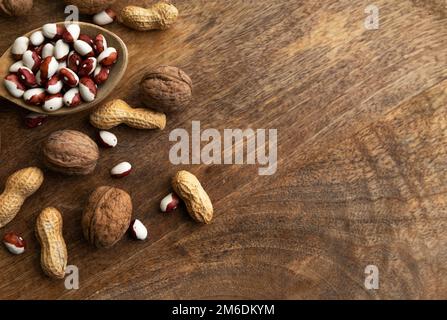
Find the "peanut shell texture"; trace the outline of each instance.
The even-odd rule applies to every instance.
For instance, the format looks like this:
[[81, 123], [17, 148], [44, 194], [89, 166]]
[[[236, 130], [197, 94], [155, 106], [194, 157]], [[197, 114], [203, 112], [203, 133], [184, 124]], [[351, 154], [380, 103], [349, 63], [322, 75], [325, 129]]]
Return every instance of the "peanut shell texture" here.
[[213, 218], [213, 205], [208, 195], [195, 175], [187, 171], [184, 170], [177, 172], [172, 181], [172, 187], [177, 194], [184, 202], [191, 217], [196, 221], [202, 223], [209, 224]]

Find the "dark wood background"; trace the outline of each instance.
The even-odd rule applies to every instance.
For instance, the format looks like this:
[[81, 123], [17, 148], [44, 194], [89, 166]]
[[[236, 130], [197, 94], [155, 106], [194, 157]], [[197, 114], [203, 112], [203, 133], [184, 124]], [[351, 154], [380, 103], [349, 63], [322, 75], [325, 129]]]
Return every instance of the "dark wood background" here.
[[[117, 148], [103, 151], [95, 174], [87, 177], [65, 177], [46, 171], [44, 185], [23, 207], [17, 218], [0, 232], [14, 230], [24, 235], [30, 247], [22, 256], [12, 256], [2, 247], [0, 251], [0, 298], [19, 299], [122, 299], [211, 298], [338, 299], [447, 298], [447, 9], [443, 0], [425, 0], [373, 1], [380, 9], [380, 30], [368, 31], [363, 25], [369, 0], [288, 1], [284, 0], [187, 1], [175, 0], [180, 16], [176, 25], [167, 31], [138, 33], [117, 24], [107, 26], [127, 43], [130, 54], [129, 70], [111, 98], [122, 98], [136, 106], [140, 104], [138, 84], [143, 72], [161, 64], [180, 66], [194, 81], [194, 101], [186, 112], [169, 116], [165, 131], [142, 131], [121, 127], [113, 130], [120, 142]], [[192, 120], [200, 120], [203, 128], [278, 128], [278, 172], [271, 176], [257, 176], [257, 166], [221, 165], [174, 166], [169, 163], [169, 132], [176, 127], [190, 129]], [[95, 250], [83, 240], [80, 222], [83, 207], [91, 191], [99, 185], [113, 185], [127, 190], [133, 197], [134, 215], [148, 226], [150, 237], [147, 242], [134, 242], [126, 237], [110, 250]], [[79, 130], [93, 137], [96, 131], [88, 122], [88, 112], [49, 120], [44, 126], [33, 130], [26, 129], [22, 122], [23, 111], [3, 101], [0, 105], [1, 150], [0, 159], [0, 185], [18, 168], [41, 164], [39, 144], [53, 131], [66, 128]], [[69, 263], [80, 268], [80, 290], [65, 290], [63, 281], [50, 280], [43, 275], [39, 263], [39, 247], [33, 233], [36, 216], [45, 206], [57, 206], [64, 214], [64, 237], [68, 245]], [[216, 216], [212, 225], [204, 226], [194, 223], [183, 209], [168, 216], [158, 211], [159, 200], [169, 191], [170, 178], [178, 169], [188, 169], [199, 177], [214, 202]], [[38, 1], [32, 14], [19, 20], [0, 18], [0, 51], [5, 51], [16, 37], [43, 24], [64, 18], [62, 1]], [[129, 161], [136, 167], [132, 175], [122, 180], [111, 180], [108, 171], [118, 161]], [[364, 268], [370, 264], [377, 265], [380, 271], [380, 290], [366, 290]], [[148, 5], [150, 1], [118, 1], [114, 7], [118, 9], [128, 3]]]

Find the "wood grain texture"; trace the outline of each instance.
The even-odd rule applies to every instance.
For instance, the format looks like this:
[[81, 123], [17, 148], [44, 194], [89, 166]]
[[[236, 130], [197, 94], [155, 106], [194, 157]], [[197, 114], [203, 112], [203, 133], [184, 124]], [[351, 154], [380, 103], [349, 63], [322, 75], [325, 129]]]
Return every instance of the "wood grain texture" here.
[[[111, 98], [124, 98], [133, 106], [141, 105], [137, 84], [145, 71], [161, 64], [177, 65], [190, 75], [195, 86], [192, 105], [184, 113], [170, 115], [165, 131], [140, 131], [123, 126], [112, 130], [120, 139], [117, 149], [103, 150], [95, 174], [87, 177], [63, 177], [45, 170], [45, 184], [23, 207], [16, 219], [0, 232], [15, 230], [28, 239], [28, 251], [17, 258], [0, 249], [0, 298], [81, 299], [255, 298], [290, 299], [358, 299], [447, 298], [447, 164], [445, 160], [447, 155], [447, 9], [443, 0], [425, 0], [374, 1], [380, 9], [380, 30], [368, 31], [364, 27], [366, 0], [289, 1], [281, 0], [233, 1], [175, 0], [180, 12], [179, 20], [171, 29], [161, 32], [138, 33], [116, 24], [106, 27], [126, 41], [129, 51], [129, 69]], [[169, 132], [176, 127], [191, 130], [192, 120], [201, 120], [202, 128], [278, 128], [278, 172], [271, 176], [258, 176], [256, 166], [224, 165], [173, 166], [169, 161]], [[82, 238], [81, 221], [82, 209], [90, 193], [99, 185], [113, 185], [132, 194], [135, 215], [149, 227], [149, 241], [136, 243], [126, 238], [109, 250], [95, 250]], [[88, 124], [88, 112], [53, 119], [36, 130], [24, 129], [21, 118], [23, 112], [3, 101], [0, 107], [1, 144], [0, 179], [2, 185], [9, 174], [22, 167], [41, 164], [39, 145], [51, 132], [62, 129], [80, 130], [93, 137], [96, 130]], [[35, 220], [40, 210], [47, 206], [57, 206], [64, 216], [64, 236], [68, 247], [69, 263], [80, 267], [80, 290], [65, 290], [63, 282], [48, 279], [42, 274], [39, 264], [39, 247], [33, 233]], [[180, 169], [189, 170], [199, 178], [213, 201], [215, 216], [212, 225], [198, 225], [189, 218], [184, 208], [171, 215], [159, 214], [159, 201], [168, 193], [172, 176]], [[5, 51], [17, 36], [46, 22], [63, 19], [63, 1], [35, 1], [35, 11], [18, 25], [14, 19], [1, 19], [0, 51]], [[124, 180], [111, 180], [108, 170], [119, 161], [130, 161], [136, 170]], [[380, 272], [380, 290], [366, 290], [364, 268], [370, 264], [378, 265]], [[116, 10], [127, 4], [148, 4], [152, 1], [118, 1], [114, 6]]]

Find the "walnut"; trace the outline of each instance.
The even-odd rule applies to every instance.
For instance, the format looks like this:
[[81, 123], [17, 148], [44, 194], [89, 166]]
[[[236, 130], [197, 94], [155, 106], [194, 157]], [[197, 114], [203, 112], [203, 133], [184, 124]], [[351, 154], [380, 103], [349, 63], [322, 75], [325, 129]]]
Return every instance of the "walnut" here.
[[51, 170], [69, 175], [86, 175], [92, 173], [96, 166], [99, 155], [99, 150], [97, 144], [86, 135], [80, 132], [72, 130], [62, 130], [54, 132], [50, 135], [44, 144], [43, 149], [43, 156], [45, 165]]
[[92, 15], [97, 13], [110, 7], [116, 0], [65, 0], [66, 5], [74, 5], [79, 8], [80, 13]]
[[92, 193], [84, 210], [82, 221], [82, 226], [85, 238], [92, 244], [99, 248], [105, 248], [110, 247], [120, 240], [127, 230], [130, 224], [132, 212], [132, 204], [130, 195], [123, 190], [116, 188], [107, 186], [103, 186], [98, 188]]
[[192, 82], [189, 76], [179, 68], [168, 66], [161, 66], [145, 74], [141, 82], [141, 90], [144, 105], [162, 112], [175, 112], [183, 110], [189, 104], [192, 97]]
[[0, 14], [1, 14], [9, 16], [21, 16], [25, 15], [30, 12], [33, 6], [33, 0], [0, 0]]

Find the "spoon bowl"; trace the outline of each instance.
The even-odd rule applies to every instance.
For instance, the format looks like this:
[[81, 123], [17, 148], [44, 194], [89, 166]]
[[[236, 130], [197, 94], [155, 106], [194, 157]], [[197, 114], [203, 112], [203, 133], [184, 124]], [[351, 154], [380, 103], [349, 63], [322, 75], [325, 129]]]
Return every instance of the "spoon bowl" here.
[[[117, 50], [119, 55], [118, 60], [115, 65], [111, 68], [110, 74], [108, 80], [103, 84], [99, 86], [96, 99], [91, 102], [82, 102], [78, 107], [70, 108], [65, 106], [56, 111], [50, 112], [45, 111], [39, 106], [28, 105], [23, 99], [13, 97], [6, 89], [3, 83], [3, 79], [8, 75], [10, 66], [16, 61], [12, 58], [11, 51], [11, 47], [6, 51], [0, 59], [0, 81], [2, 82], [0, 85], [0, 96], [10, 101], [16, 105], [34, 112], [51, 115], [65, 115], [80, 112], [91, 108], [103, 101], [113, 90], [121, 80], [127, 68], [128, 62], [128, 51], [125, 44], [116, 34], [96, 25], [83, 22], [75, 22], [80, 26], [82, 34], [86, 34], [94, 39], [96, 35], [102, 33], [105, 37], [109, 47], [113, 47]], [[24, 35], [28, 37], [34, 32], [43, 29], [39, 28]], [[56, 25], [63, 25], [65, 22], [60, 22]]]

